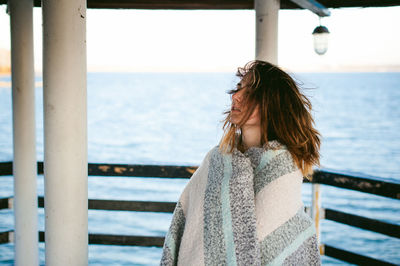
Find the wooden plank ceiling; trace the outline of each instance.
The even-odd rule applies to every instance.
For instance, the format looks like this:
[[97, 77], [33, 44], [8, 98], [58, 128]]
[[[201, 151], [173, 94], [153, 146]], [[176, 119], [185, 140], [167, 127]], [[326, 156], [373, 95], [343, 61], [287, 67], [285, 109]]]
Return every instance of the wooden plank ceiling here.
[[[254, 5], [254, 0], [87, 0], [87, 8], [129, 9], [253, 9]], [[396, 6], [400, 6], [400, 0], [316, 0], [327, 8], [361, 7], [375, 7]], [[299, 9], [298, 6], [289, 0], [281, 0], [281, 9]], [[42, 5], [40, 0], [34, 0], [34, 6], [39, 7]], [[0, 0], [0, 4], [7, 4], [7, 0]]]

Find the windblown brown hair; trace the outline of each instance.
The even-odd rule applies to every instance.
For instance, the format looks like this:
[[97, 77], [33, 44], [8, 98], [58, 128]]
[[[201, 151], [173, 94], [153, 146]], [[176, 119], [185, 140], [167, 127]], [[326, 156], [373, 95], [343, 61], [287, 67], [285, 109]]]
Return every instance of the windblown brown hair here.
[[264, 61], [256, 60], [248, 63], [242, 68], [238, 68], [237, 75], [245, 86], [243, 88], [239, 82], [237, 90], [231, 90], [227, 93], [233, 94], [242, 89], [245, 90], [241, 102], [241, 106], [246, 107], [242, 111], [244, 114], [240, 122], [236, 124], [230, 123], [230, 110], [223, 112], [226, 116], [223, 122], [223, 128], [224, 132], [220, 144], [221, 151], [231, 153], [235, 146], [243, 152], [244, 148], [241, 142], [241, 126], [246, 122], [253, 112], [256, 107], [259, 106], [261, 125], [261, 145], [267, 144], [269, 140], [277, 140], [286, 146], [291, 154], [295, 162], [306, 178], [309, 179], [313, 171], [312, 166], [316, 165], [320, 166], [320, 156], [319, 152], [320, 146], [320, 134], [314, 127], [314, 121], [311, 114], [312, 106], [311, 102], [305, 95], [300, 92], [299, 86], [290, 75], [275, 65]]

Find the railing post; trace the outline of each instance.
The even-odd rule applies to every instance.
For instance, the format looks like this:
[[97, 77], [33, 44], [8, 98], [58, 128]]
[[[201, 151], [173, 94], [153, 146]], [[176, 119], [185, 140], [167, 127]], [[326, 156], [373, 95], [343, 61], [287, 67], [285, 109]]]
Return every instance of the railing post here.
[[311, 211], [312, 217], [314, 220], [316, 231], [318, 246], [320, 250], [320, 254], [323, 254], [323, 252], [320, 239], [321, 236], [320, 231], [320, 220], [323, 219], [323, 214], [321, 210], [320, 203], [320, 184], [316, 183], [312, 183], [312, 206]]

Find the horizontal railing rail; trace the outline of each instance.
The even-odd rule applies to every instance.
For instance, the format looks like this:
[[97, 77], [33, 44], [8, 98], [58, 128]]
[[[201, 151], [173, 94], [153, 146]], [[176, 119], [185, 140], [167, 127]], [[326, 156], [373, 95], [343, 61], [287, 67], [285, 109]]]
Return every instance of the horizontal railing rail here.
[[[333, 186], [372, 194], [395, 199], [400, 199], [400, 183], [377, 177], [370, 178], [368, 177], [357, 177], [349, 174], [333, 172], [325, 169], [318, 169], [314, 171], [311, 183], [315, 183]], [[106, 164], [88, 163], [88, 176], [115, 176], [138, 177], [174, 178], [190, 178], [197, 168], [196, 166], [146, 165], [120, 164]], [[12, 162], [0, 162], [0, 176], [8, 175], [12, 175]], [[38, 162], [37, 166], [38, 174], [43, 174], [43, 162]], [[303, 182], [308, 184], [310, 181], [304, 177]]]
[[[10, 175], [14, 174], [12, 172], [12, 162], [0, 162], [0, 176]], [[39, 165], [39, 162], [38, 163]]]
[[358, 191], [362, 192], [381, 196], [396, 199], [400, 199], [400, 183], [382, 178], [378, 177], [359, 177], [348, 174], [335, 172], [324, 169], [317, 169], [313, 174], [312, 183], [316, 183], [321, 184]]
[[[151, 246], [162, 247], [164, 242], [164, 237], [152, 236], [109, 235], [107, 234], [89, 234], [88, 236], [89, 244], [107, 245], [134, 246], [138, 246], [147, 247]], [[329, 256], [344, 261], [355, 264], [364, 265], [396, 265], [391, 263], [355, 253], [338, 248], [325, 244], [321, 244], [321, 247], [324, 251], [323, 255]], [[0, 232], [0, 244], [9, 243], [12, 237], [13, 231], [8, 231], [4, 232]], [[41, 231], [39, 233], [39, 242], [45, 242], [45, 232]]]
[[[114, 245], [124, 245], [135, 246], [152, 247], [150, 246], [162, 247], [164, 242], [164, 237], [156, 236], [141, 236], [123, 235], [97, 234], [89, 233], [88, 236], [89, 244]], [[4, 244], [12, 242], [14, 231], [12, 230], [8, 230], [10, 231], [0, 232], [0, 244]], [[39, 242], [45, 242], [45, 232], [39, 230], [38, 234]]]
[[[137, 177], [147, 177], [170, 178], [190, 178], [195, 171], [199, 167], [193, 166], [174, 166], [168, 165], [164, 166], [160, 165], [146, 165], [124, 164], [111, 164], [89, 163], [88, 166], [88, 175], [93, 176], [114, 176]], [[8, 175], [12, 175], [12, 162], [0, 162], [0, 176]], [[43, 162], [37, 162], [37, 174], [44, 174]]]
[[[344, 173], [339, 173], [324, 169], [317, 169], [314, 172], [311, 182], [304, 178], [304, 183], [321, 184], [358, 191], [394, 199], [400, 199], [400, 183], [393, 181], [377, 177], [359, 177]], [[196, 170], [197, 166], [176, 166], [117, 164], [102, 164], [90, 163], [88, 166], [88, 176], [95, 176], [147, 177], [166, 178], [190, 178]], [[400, 225], [395, 224], [327, 208], [318, 208], [322, 214], [321, 218], [382, 234], [392, 237], [400, 238]], [[126, 211], [147, 212], [160, 212], [173, 213], [177, 202], [139, 201], [117, 200], [89, 199], [88, 204], [90, 210]], [[155, 246], [162, 247], [164, 241], [164, 237], [158, 236], [140, 236], [120, 235], [98, 234], [89, 234], [89, 244], [116, 245]], [[321, 243], [320, 248], [322, 254], [351, 263], [360, 264], [389, 265], [395, 265], [385, 261], [379, 260]], [[0, 176], [12, 175], [12, 162], [0, 162]], [[13, 236], [13, 231], [8, 231], [4, 232], [0, 232], [0, 244], [12, 242]], [[13, 200], [12, 196], [7, 198], [0, 198], [0, 209], [12, 208]], [[37, 166], [38, 174], [43, 174], [43, 162], [38, 162]], [[38, 196], [38, 207], [44, 208], [44, 197]], [[44, 232], [39, 232], [39, 241], [44, 242]], [[310, 207], [305, 207], [306, 212], [310, 213]]]
[[[384, 234], [391, 237], [400, 238], [400, 225], [390, 223], [374, 219], [335, 210], [327, 208], [320, 208], [320, 212], [324, 213], [323, 218], [329, 220], [378, 233]], [[160, 212], [173, 213], [176, 203], [176, 202], [139, 201], [115, 200], [111, 200], [89, 199], [88, 204], [90, 210], [126, 211], [147, 212]], [[12, 196], [7, 198], [0, 198], [0, 209], [6, 209], [12, 206]], [[38, 198], [38, 207], [44, 208], [44, 197], [40, 196]], [[308, 214], [310, 207], [306, 206], [305, 210]]]
[[358, 228], [386, 235], [392, 237], [396, 238], [400, 238], [400, 225], [390, 223], [374, 219], [352, 214], [347, 213], [327, 208], [321, 208], [324, 213], [324, 219], [333, 221], [352, 226]]
[[6, 231], [4, 232], [0, 232], [0, 244], [5, 244], [11, 242], [10, 240], [10, 236], [9, 236], [11, 232], [14, 232], [12, 231]]
[[359, 254], [348, 251], [338, 248], [325, 244], [323, 244], [324, 254], [324, 255], [354, 264], [359, 265], [363, 265], [386, 266], [396, 266], [396, 264], [373, 258]]

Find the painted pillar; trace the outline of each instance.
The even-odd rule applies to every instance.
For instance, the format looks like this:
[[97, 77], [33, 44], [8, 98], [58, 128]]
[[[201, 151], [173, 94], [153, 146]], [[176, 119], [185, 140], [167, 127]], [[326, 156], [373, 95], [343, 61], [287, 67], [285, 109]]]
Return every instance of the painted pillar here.
[[13, 152], [14, 200], [13, 199], [14, 217], [14, 226], [15, 228], [13, 236], [15, 256], [15, 265], [38, 265], [38, 239], [37, 190], [36, 142], [35, 125], [35, 104], [34, 71], [33, 26], [33, 0], [10, 0], [9, 5], [11, 36], [11, 54], [12, 88], [13, 128]]
[[86, 0], [47, 0], [42, 2], [43, 30], [43, 67], [44, 141], [45, 208], [45, 229], [46, 265], [72, 265], [76, 266], [88, 264], [88, 228], [87, 161], [87, 98], [86, 77], [87, 71], [86, 64]]
[[260, 60], [267, 61], [274, 64], [277, 64], [278, 58], [278, 15], [280, 7], [280, 0], [255, 0], [256, 26], [256, 48], [255, 59]]

